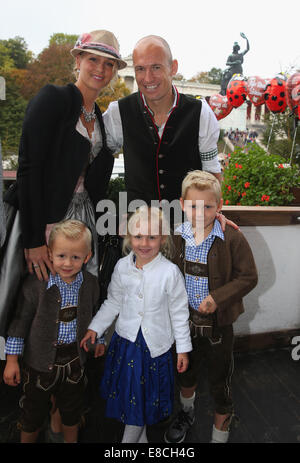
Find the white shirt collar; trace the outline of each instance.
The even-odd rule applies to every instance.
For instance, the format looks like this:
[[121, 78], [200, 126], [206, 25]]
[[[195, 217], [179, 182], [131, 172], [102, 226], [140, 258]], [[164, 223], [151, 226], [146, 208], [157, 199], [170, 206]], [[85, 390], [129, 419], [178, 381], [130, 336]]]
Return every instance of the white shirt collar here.
[[[191, 244], [192, 241], [194, 246], [195, 244], [194, 237], [192, 228], [192, 224], [188, 221], [186, 221], [178, 226], [175, 230], [175, 232], [181, 234], [183, 238]], [[218, 220], [214, 220], [214, 225], [211, 231], [204, 241], [209, 238], [214, 237], [218, 237], [224, 241], [225, 241], [224, 233], [223, 233], [220, 222]]]
[[70, 283], [67, 283], [63, 281], [58, 273], [54, 274], [56, 275], [49, 274], [49, 278], [47, 286], [48, 290], [51, 286], [56, 285], [60, 288], [73, 288], [76, 290], [80, 287], [83, 281], [83, 275], [81, 270], [77, 275], [75, 279]]
[[[172, 84], [172, 92], [174, 96], [174, 99], [173, 104], [168, 113], [169, 114], [170, 114], [174, 107], [178, 106], [177, 105], [178, 100], [179, 96], [178, 91], [174, 84]], [[145, 96], [141, 93], [140, 92], [143, 102], [144, 106], [146, 106], [153, 117], [153, 112], [148, 105], [146, 101], [146, 100]]]
[[[161, 260], [162, 256], [161, 252], [159, 252], [157, 256], [151, 261], [143, 266], [143, 271], [151, 269], [154, 265]], [[132, 250], [128, 256], [129, 258], [130, 267], [132, 267], [137, 270], [141, 270], [136, 267], [135, 259], [136, 259], [135, 255]]]

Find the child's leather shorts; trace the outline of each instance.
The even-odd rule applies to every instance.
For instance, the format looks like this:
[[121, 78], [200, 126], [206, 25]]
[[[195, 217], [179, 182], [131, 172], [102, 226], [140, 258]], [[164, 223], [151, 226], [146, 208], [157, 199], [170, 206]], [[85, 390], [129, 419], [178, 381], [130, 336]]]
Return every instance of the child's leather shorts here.
[[203, 367], [203, 362], [205, 362], [207, 367], [210, 392], [215, 402], [215, 411], [219, 414], [233, 413], [232, 391], [231, 384], [231, 379], [233, 372], [233, 330], [232, 325], [228, 326], [222, 327], [217, 330], [219, 335], [212, 338], [201, 336], [199, 332], [195, 337], [192, 336], [193, 351], [189, 353], [189, 365], [187, 370], [183, 373], [177, 373], [177, 379], [180, 387], [189, 388], [197, 385], [198, 377], [206, 371]]
[[[84, 402], [84, 393], [86, 382], [84, 369], [80, 364], [78, 353], [76, 356], [75, 346], [67, 345], [58, 346], [56, 358], [53, 368], [50, 372], [39, 372], [25, 365], [23, 367], [23, 387], [24, 395], [20, 398], [21, 416], [19, 422], [19, 428], [26, 432], [33, 432], [41, 428], [45, 421], [52, 405], [50, 399], [53, 395], [55, 399], [55, 406], [59, 409], [63, 425], [72, 426], [78, 424], [83, 410]], [[72, 350], [74, 346], [74, 354], [70, 358], [69, 354]]]

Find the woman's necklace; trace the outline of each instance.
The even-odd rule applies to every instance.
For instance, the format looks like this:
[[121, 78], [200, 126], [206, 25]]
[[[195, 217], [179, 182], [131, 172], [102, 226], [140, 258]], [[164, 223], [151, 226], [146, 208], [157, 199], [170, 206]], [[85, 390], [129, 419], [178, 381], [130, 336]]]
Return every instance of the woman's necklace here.
[[91, 122], [91, 121], [96, 119], [95, 106], [94, 104], [92, 111], [90, 112], [87, 111], [84, 106], [81, 107], [81, 111], [83, 114], [84, 118], [87, 123]]

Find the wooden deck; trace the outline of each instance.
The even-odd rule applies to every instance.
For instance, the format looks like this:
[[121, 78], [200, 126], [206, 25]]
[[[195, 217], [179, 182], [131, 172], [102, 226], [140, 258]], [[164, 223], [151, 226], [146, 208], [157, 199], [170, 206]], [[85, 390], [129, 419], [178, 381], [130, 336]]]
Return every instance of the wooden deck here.
[[[292, 348], [279, 348], [251, 353], [235, 353], [235, 371], [233, 377], [233, 393], [237, 418], [230, 434], [230, 443], [300, 443], [300, 361], [293, 360], [291, 354]], [[85, 415], [86, 425], [81, 429], [79, 441], [83, 443], [119, 443], [122, 435], [122, 425], [104, 417], [104, 403], [98, 394], [98, 384], [103, 366], [103, 359], [91, 361], [89, 367], [90, 384], [89, 389], [89, 409]], [[196, 420], [186, 439], [186, 443], [209, 443], [213, 417], [213, 406], [205, 379], [205, 371], [203, 371], [203, 379], [198, 387], [196, 403]], [[20, 389], [10, 388], [1, 382], [0, 387], [0, 443], [14, 443], [19, 441], [19, 435], [16, 425], [18, 413], [18, 400], [21, 393]], [[163, 435], [168, 422], [147, 428], [148, 438], [151, 443], [163, 443]], [[40, 443], [45, 442], [45, 436], [41, 432]], [[176, 394], [175, 410], [178, 406], [178, 394]]]

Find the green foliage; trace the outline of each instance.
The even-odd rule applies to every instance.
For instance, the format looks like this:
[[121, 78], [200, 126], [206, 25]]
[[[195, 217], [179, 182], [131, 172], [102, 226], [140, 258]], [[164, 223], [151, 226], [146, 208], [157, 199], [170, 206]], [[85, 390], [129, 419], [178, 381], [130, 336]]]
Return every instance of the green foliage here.
[[50, 38], [49, 42], [49, 46], [54, 45], [52, 44], [60, 45], [64, 45], [66, 44], [73, 47], [78, 37], [78, 35], [73, 35], [61, 33], [54, 33]]
[[119, 192], [124, 191], [125, 191], [125, 182], [124, 178], [120, 177], [116, 177], [116, 178], [111, 179], [109, 183], [108, 190], [107, 198], [111, 200], [115, 203], [117, 207], [119, 203]]
[[221, 84], [222, 76], [223, 72], [222, 69], [213, 67], [208, 73], [208, 74], [210, 81], [211, 84], [216, 84], [220, 85]]
[[123, 81], [119, 78], [113, 82], [102, 90], [99, 96], [96, 101], [102, 113], [105, 112], [110, 102], [115, 101], [121, 98], [130, 94], [130, 92]]
[[8, 70], [14, 67], [14, 63], [12, 58], [10, 56], [9, 50], [3, 44], [1, 40], [0, 43], [0, 69], [3, 70]]
[[[9, 57], [12, 63], [12, 67], [19, 69], [25, 69], [31, 60], [32, 58], [32, 52], [27, 50], [27, 45], [25, 41], [22, 37], [16, 36], [15, 38], [6, 40], [0, 40], [0, 50], [5, 49], [8, 57]], [[3, 67], [3, 64], [0, 57], [0, 66]]]
[[219, 68], [212, 68], [209, 72], [205, 71], [199, 72], [188, 81], [197, 81], [203, 83], [216, 84], [220, 85], [222, 77], [222, 70]]
[[6, 40], [0, 40], [0, 75], [5, 78], [6, 94], [6, 99], [0, 101], [0, 135], [2, 146], [3, 158], [5, 159], [12, 155], [17, 155], [23, 119], [27, 101], [21, 93], [22, 86], [26, 78], [26, 68], [32, 57], [32, 53], [27, 50], [27, 46], [23, 38], [19, 37]]
[[291, 166], [285, 167], [286, 160], [282, 156], [274, 155], [269, 155], [261, 148], [257, 144], [253, 144], [248, 148], [244, 149], [237, 147], [231, 155], [228, 155], [228, 161], [224, 171], [224, 179], [222, 188], [223, 192], [224, 204], [227, 205], [278, 206], [290, 204], [294, 197], [290, 191], [291, 187], [300, 186], [300, 175], [298, 166]]
[[20, 75], [27, 71], [12, 69], [7, 71], [0, 70], [0, 72], [5, 79], [6, 83], [6, 100], [0, 100], [0, 135], [2, 146], [2, 151], [4, 160], [11, 155], [16, 155], [18, 151], [19, 140], [21, 135], [22, 124], [27, 102], [21, 95], [20, 90], [22, 79]]
[[28, 67], [28, 78], [23, 87], [22, 92], [28, 101], [46, 84], [65, 85], [76, 80], [73, 70], [74, 66], [74, 59], [70, 53], [70, 45], [64, 44], [59, 45], [54, 43], [43, 50], [33, 62]]

